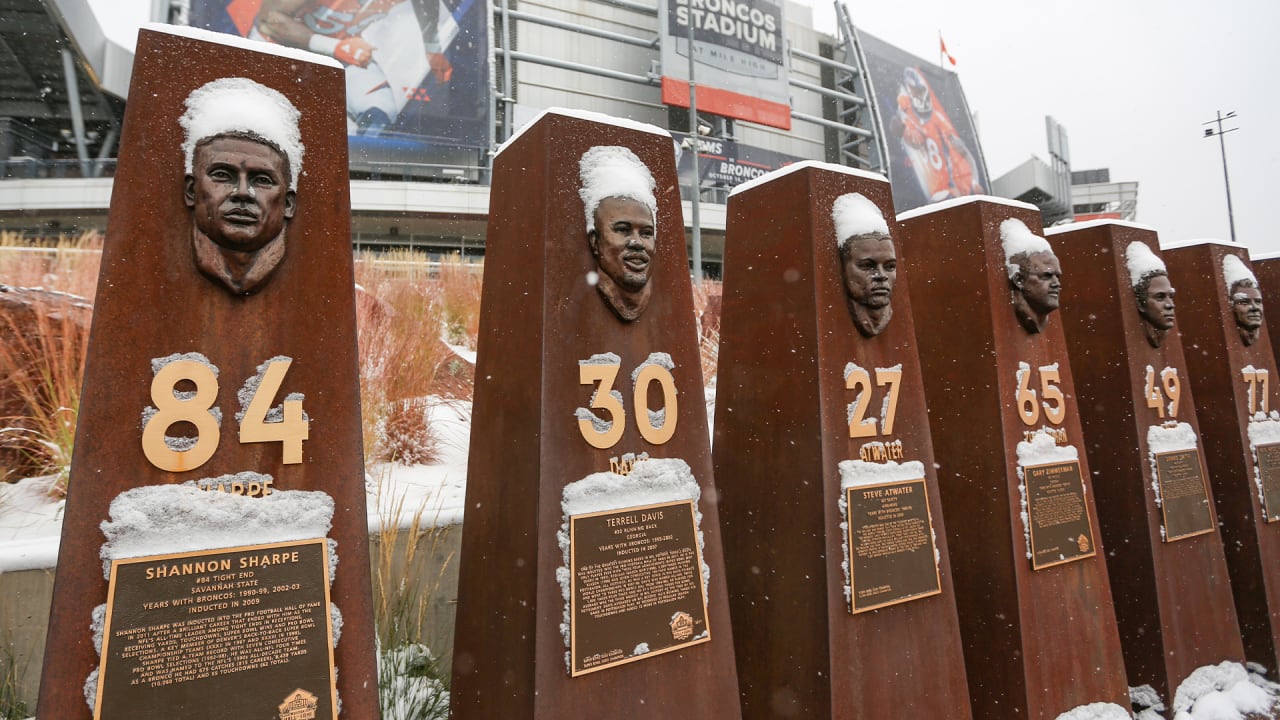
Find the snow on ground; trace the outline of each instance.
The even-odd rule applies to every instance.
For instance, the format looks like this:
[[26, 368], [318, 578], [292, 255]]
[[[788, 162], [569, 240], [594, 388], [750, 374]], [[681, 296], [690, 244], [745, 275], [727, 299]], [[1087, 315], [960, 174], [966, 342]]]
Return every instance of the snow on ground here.
[[[404, 466], [397, 464], [372, 465], [367, 470], [366, 483], [369, 530], [375, 532], [392, 519], [400, 527], [410, 527], [421, 510], [421, 526], [439, 526], [462, 523], [471, 411], [470, 402], [428, 398], [429, 421], [438, 440], [437, 462], [429, 465]], [[50, 476], [25, 479], [16, 483], [0, 483], [0, 573], [55, 567], [65, 501], [49, 495], [56, 478]]]

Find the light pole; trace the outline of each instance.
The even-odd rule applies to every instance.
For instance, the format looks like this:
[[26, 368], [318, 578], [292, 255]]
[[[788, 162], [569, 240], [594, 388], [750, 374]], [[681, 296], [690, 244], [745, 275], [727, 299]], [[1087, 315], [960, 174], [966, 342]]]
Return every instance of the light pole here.
[[1223, 121], [1235, 118], [1236, 114], [1233, 110], [1224, 115], [1218, 110], [1216, 119], [1202, 123], [1202, 125], [1217, 124], [1217, 131], [1210, 127], [1204, 128], [1204, 137], [1218, 136], [1220, 141], [1220, 147], [1222, 158], [1227, 201], [1231, 241], [1236, 243], [1236, 238], [1229, 180], [1223, 135], [1239, 128], [1223, 129]]
[[693, 182], [691, 196], [692, 225], [693, 276], [695, 281], [702, 280], [702, 253], [700, 229], [700, 174], [699, 151], [700, 147], [696, 93], [694, 48], [695, 44], [693, 21], [691, 15], [688, 19], [688, 46], [689, 132], [692, 143]]

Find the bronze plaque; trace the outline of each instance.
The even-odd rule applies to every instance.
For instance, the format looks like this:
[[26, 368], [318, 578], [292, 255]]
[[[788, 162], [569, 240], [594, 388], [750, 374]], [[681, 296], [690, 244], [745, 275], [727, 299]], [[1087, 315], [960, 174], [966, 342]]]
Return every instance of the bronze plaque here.
[[1155, 459], [1164, 521], [1165, 541], [1169, 542], [1210, 532], [1214, 529], [1202, 459], [1197, 448], [1156, 454]]
[[1093, 556], [1096, 550], [1078, 460], [1023, 467], [1028, 505], [1028, 518], [1033, 569], [1037, 570]]
[[571, 620], [571, 675], [576, 676], [710, 641], [702, 572], [702, 561], [694, 518], [693, 500], [572, 516], [570, 520]]
[[312, 720], [336, 719], [327, 540], [321, 539], [117, 560], [112, 563], [94, 720], [175, 717], [212, 720], [235, 717], [285, 717]]
[[1280, 442], [1256, 446], [1257, 470], [1261, 485], [1261, 491], [1263, 503], [1263, 515], [1266, 522], [1274, 522], [1280, 519]]
[[851, 595], [850, 611], [854, 614], [890, 605], [939, 594], [941, 590], [937, 558], [925, 480], [917, 479], [846, 488]]

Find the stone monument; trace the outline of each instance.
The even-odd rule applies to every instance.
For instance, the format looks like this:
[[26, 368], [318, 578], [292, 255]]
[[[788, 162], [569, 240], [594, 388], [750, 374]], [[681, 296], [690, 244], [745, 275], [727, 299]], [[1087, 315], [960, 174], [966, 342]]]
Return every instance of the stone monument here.
[[1109, 702], [1111, 716], [1128, 717], [1127, 685], [1092, 488], [1059, 305], [1064, 281], [1059, 261], [1038, 231], [1040, 211], [1028, 204], [981, 196], [921, 208], [898, 217], [905, 262], [912, 270], [911, 299], [916, 313], [916, 332], [940, 486], [974, 716], [984, 718], [1029, 717], [1050, 720], [1081, 705]]
[[335, 718], [375, 718], [378, 711], [358, 383], [342, 70], [320, 57], [194, 30], [150, 26], [139, 37], [90, 340], [38, 709], [42, 718], [244, 717]]
[[1186, 356], [1192, 388], [1195, 392], [1205, 452], [1246, 658], [1266, 666], [1274, 678], [1280, 660], [1280, 523], [1280, 416], [1271, 379], [1277, 376], [1270, 338], [1264, 323], [1263, 296], [1268, 290], [1251, 271], [1247, 253], [1242, 246], [1212, 241], [1199, 241], [1166, 247], [1164, 254], [1172, 284], [1179, 289], [1179, 321], [1184, 346], [1196, 348]]
[[542, 114], [502, 148], [495, 161], [479, 342], [451, 691], [453, 716], [459, 720], [516, 717], [738, 718], [738, 697], [700, 363], [671, 137], [658, 128], [580, 112], [554, 110]]
[[1063, 226], [1046, 232], [1066, 276], [1072, 278], [1070, 311], [1062, 314], [1072, 367], [1076, 374], [1079, 410], [1089, 460], [1100, 471], [1093, 483], [1119, 627], [1130, 685], [1150, 685], [1170, 708], [1178, 685], [1200, 666], [1245, 660], [1205, 460], [1205, 455], [1183, 343], [1178, 331], [1184, 294], [1171, 284], [1154, 230], [1113, 220]]
[[807, 162], [792, 165], [737, 188], [729, 199], [714, 449], [726, 554], [744, 718], [971, 718], [940, 500], [904, 263], [889, 224], [893, 205], [887, 180], [841, 166]]

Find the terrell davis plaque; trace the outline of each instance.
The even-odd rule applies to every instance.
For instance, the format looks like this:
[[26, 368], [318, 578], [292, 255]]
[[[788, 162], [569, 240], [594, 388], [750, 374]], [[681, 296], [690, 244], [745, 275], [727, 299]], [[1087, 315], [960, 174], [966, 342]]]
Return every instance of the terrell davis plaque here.
[[1206, 482], [1199, 450], [1187, 449], [1157, 454], [1155, 458], [1164, 523], [1165, 541], [1169, 542], [1210, 532], [1214, 529], [1212, 515], [1210, 511]]
[[1264, 510], [1264, 517], [1266, 522], [1274, 522], [1280, 519], [1280, 444], [1272, 443], [1256, 446], [1257, 472], [1260, 484]]
[[1078, 460], [1023, 467], [1028, 503], [1028, 516], [1033, 569], [1038, 570], [1060, 564], [1093, 556], [1095, 549]]
[[[226, 718], [275, 717], [278, 711], [313, 720], [336, 719], [327, 540], [322, 539], [116, 560], [112, 564], [104, 631], [95, 720], [133, 719], [141, 717]], [[235, 692], [228, 692], [226, 676], [235, 676]]]
[[576, 676], [709, 641], [701, 555], [694, 523], [692, 500], [572, 516], [570, 520], [571, 566], [571, 675]]
[[941, 590], [931, 519], [928, 509], [925, 480], [915, 480], [846, 488], [851, 591], [851, 613], [858, 613], [890, 605], [939, 594]]

